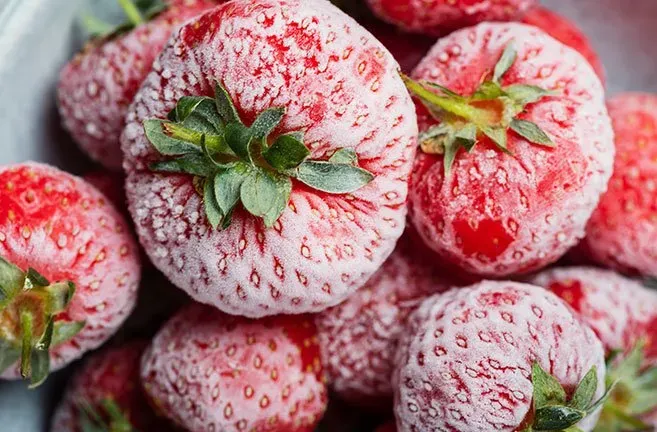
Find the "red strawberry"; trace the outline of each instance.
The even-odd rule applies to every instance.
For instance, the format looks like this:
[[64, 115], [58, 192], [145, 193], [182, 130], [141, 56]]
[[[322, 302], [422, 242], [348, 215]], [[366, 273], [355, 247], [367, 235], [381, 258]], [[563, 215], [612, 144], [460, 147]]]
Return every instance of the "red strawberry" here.
[[609, 184], [609, 190], [602, 198], [587, 227], [586, 238], [582, 243], [583, 252], [599, 263], [632, 274], [657, 275], [657, 96], [649, 94], [627, 93], [612, 98], [608, 104], [616, 136], [617, 155], [614, 168], [614, 174]]
[[171, 429], [163, 419], [159, 419], [148, 405], [140, 384], [140, 358], [147, 344], [143, 342], [132, 342], [117, 348], [106, 349], [92, 356], [79, 371], [77, 371], [55, 413], [50, 432], [124, 431], [164, 432]]
[[381, 19], [408, 31], [423, 33], [436, 36], [443, 35], [451, 31], [470, 26], [486, 21], [509, 21], [519, 19], [531, 8], [537, 4], [537, 0], [428, 0], [366, 0], [370, 7]]
[[591, 67], [579, 54], [533, 27], [519, 24], [487, 24], [454, 33], [438, 42], [412, 75], [421, 82], [407, 81], [408, 88], [418, 96], [421, 147], [413, 172], [409, 197], [411, 219], [427, 244], [447, 260], [472, 273], [497, 277], [529, 271], [555, 261], [583, 236], [585, 225], [605, 189], [612, 170], [614, 151], [611, 124], [605, 108], [603, 88]]
[[397, 63], [376, 39], [329, 2], [314, 0], [237, 0], [217, 8], [183, 27], [165, 50], [135, 101], [123, 138], [128, 173], [127, 195], [142, 243], [157, 267], [197, 301], [210, 304], [228, 313], [257, 317], [274, 314], [319, 311], [340, 302], [366, 282], [391, 252], [403, 230], [408, 176], [415, 153], [417, 125], [412, 103], [397, 72]]
[[573, 22], [555, 12], [541, 6], [537, 6], [530, 11], [524, 18], [522, 22], [538, 27], [554, 38], [566, 45], [576, 50], [586, 58], [594, 69], [604, 85], [606, 80], [606, 75], [604, 67], [597, 53], [592, 46], [588, 38], [578, 26]]
[[109, 29], [94, 20], [92, 24], [100, 33], [62, 70], [58, 87], [59, 108], [63, 123], [81, 147], [89, 156], [109, 169], [116, 170], [121, 169], [122, 155], [120, 149], [120, 135], [124, 125], [124, 118], [129, 106], [157, 56], [169, 38], [173, 29], [185, 21], [222, 2], [222, 0], [119, 0], [129, 18], [129, 22], [116, 29]]
[[85, 174], [83, 177], [84, 180], [92, 185], [105, 195], [116, 208], [123, 211], [126, 207], [126, 203], [124, 187], [124, 177], [120, 173], [105, 171], [95, 171]]
[[311, 318], [302, 316], [278, 316], [256, 321], [225, 315], [207, 306], [194, 304], [174, 316], [157, 335], [142, 360], [142, 379], [145, 389], [157, 407], [178, 425], [190, 431], [234, 431], [311, 432], [319, 422], [326, 408], [327, 394], [315, 329]]
[[407, 317], [425, 297], [449, 289], [444, 277], [439, 275], [435, 268], [437, 260], [431, 260], [435, 255], [420, 244], [415, 243], [405, 234], [394, 253], [363, 287], [341, 304], [319, 314], [316, 319], [322, 355], [331, 387], [340, 397], [353, 403], [375, 409], [388, 408], [392, 399], [393, 389], [390, 381], [398, 339], [402, 334]]
[[[50, 369], [59, 369], [89, 350], [97, 348], [114, 333], [130, 313], [135, 303], [140, 271], [137, 247], [130, 235], [127, 223], [101, 193], [80, 179], [49, 166], [33, 163], [26, 163], [0, 168], [0, 329], [0, 368], [3, 378], [31, 377], [32, 385], [37, 385], [45, 379]], [[13, 367], [22, 355], [20, 367]]]
[[[621, 379], [605, 408], [599, 428], [599, 432], [608, 432], [634, 430], [649, 430], [637, 426], [640, 417], [650, 426], [657, 427], [657, 400], [654, 393], [657, 385], [657, 293], [634, 281], [618, 275], [611, 271], [592, 268], [573, 267], [548, 270], [536, 276], [534, 282], [549, 289], [570, 304], [584, 321], [595, 331], [609, 353], [625, 353], [625, 360], [614, 362], [615, 367], [609, 374], [609, 380]], [[628, 423], [628, 419], [635, 420]]]
[[486, 281], [467, 288], [460, 288], [427, 299], [411, 316], [407, 330], [400, 344], [394, 381], [396, 387], [395, 406], [398, 431], [403, 432], [437, 430], [466, 432], [564, 430], [577, 425], [583, 432], [590, 432], [597, 421], [599, 403], [604, 391], [605, 364], [603, 347], [591, 329], [581, 322], [561, 300], [542, 288], [519, 283]]

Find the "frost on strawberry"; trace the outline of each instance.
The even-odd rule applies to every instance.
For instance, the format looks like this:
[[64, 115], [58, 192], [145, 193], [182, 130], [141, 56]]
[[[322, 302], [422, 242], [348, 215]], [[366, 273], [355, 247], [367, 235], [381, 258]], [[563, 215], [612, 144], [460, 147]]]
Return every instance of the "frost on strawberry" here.
[[478, 24], [485, 21], [510, 21], [521, 19], [526, 12], [538, 4], [538, 0], [435, 0], [431, 1], [421, 0], [367, 0], [368, 4], [374, 13], [382, 19], [408, 31], [422, 33], [434, 36], [441, 36], [458, 29]]
[[359, 25], [327, 1], [273, 0], [238, 0], [212, 10], [182, 27], [162, 53], [134, 102], [123, 137], [129, 206], [144, 248], [155, 264], [175, 284], [198, 301], [215, 306], [225, 312], [255, 317], [284, 313], [316, 312], [337, 304], [366, 282], [391, 252], [404, 227], [408, 177], [415, 154], [417, 125], [413, 104], [397, 72], [398, 65], [384, 47]]
[[636, 281], [621, 276], [611, 271], [593, 268], [573, 267], [548, 270], [537, 275], [533, 282], [547, 288], [566, 301], [597, 334], [607, 350], [609, 367], [608, 383], [616, 383], [616, 387], [604, 409], [602, 417], [596, 431], [603, 432], [615, 432], [629, 430], [648, 430], [636, 426], [645, 423], [651, 426], [657, 426], [655, 419], [657, 415], [657, 368], [657, 347], [654, 336], [657, 329], [657, 293], [644, 287]]
[[473, 274], [497, 277], [525, 272], [542, 267], [559, 258], [583, 236], [585, 225], [605, 189], [612, 170], [614, 150], [610, 120], [604, 106], [604, 90], [589, 64], [577, 53], [535, 28], [520, 24], [485, 24], [453, 33], [439, 41], [405, 82], [418, 101], [421, 148], [411, 178], [409, 200], [411, 220], [427, 244], [446, 260]]
[[140, 271], [137, 247], [130, 236], [127, 223], [97, 190], [79, 179], [49, 166], [33, 163], [8, 166], [0, 170], [0, 239], [0, 370], [3, 378], [11, 379], [21, 377], [31, 380], [31, 387], [41, 384], [51, 370], [57, 370], [106, 341], [119, 327], [134, 306]]
[[614, 96], [608, 103], [609, 111], [612, 118], [618, 155], [614, 164], [614, 174], [609, 183], [609, 189], [603, 197], [587, 225], [586, 237], [578, 251], [596, 262], [632, 275], [638, 274], [657, 277], [657, 218], [655, 214], [655, 201], [657, 197], [657, 95], [641, 93], [625, 93]]
[[399, 432], [434, 430], [456, 430], [461, 432], [518, 431], [592, 431], [598, 416], [600, 404], [606, 401], [604, 349], [596, 336], [558, 297], [539, 287], [511, 282], [485, 281], [470, 287], [456, 289], [428, 298], [411, 316], [407, 330], [400, 343], [394, 377], [397, 426]]
[[141, 357], [147, 345], [145, 342], [135, 341], [116, 347], [105, 349], [90, 357], [82, 367], [76, 371], [68, 387], [53, 416], [50, 432], [165, 432], [174, 430], [162, 419], [157, 417], [149, 405], [142, 390], [139, 375]]
[[398, 339], [402, 335], [407, 317], [427, 296], [447, 290], [453, 285], [437, 268], [435, 255], [409, 234], [404, 234], [391, 256], [366, 284], [344, 302], [317, 315], [316, 321], [322, 354], [331, 387], [339, 397], [353, 404], [375, 410], [389, 407], [392, 400], [393, 388], [390, 381]]
[[187, 20], [223, 2], [222, 0], [117, 0], [124, 12], [125, 22], [118, 26], [113, 26], [91, 16], [85, 17], [83, 22], [92, 38], [82, 51], [64, 67], [60, 74], [58, 86], [58, 105], [63, 124], [83, 150], [93, 159], [109, 169], [120, 170], [122, 159], [120, 148], [120, 136], [124, 126], [124, 119], [130, 105], [142, 82], [148, 73], [154, 60], [165, 45], [173, 30]]
[[193, 304], [175, 315], [160, 331], [143, 357], [141, 375], [147, 393], [158, 410], [186, 430], [235, 432], [257, 430], [263, 427], [272, 432], [312, 432], [320, 421], [327, 405], [327, 392], [315, 327], [310, 317], [301, 315], [269, 317], [257, 321], [226, 315], [207, 305]]

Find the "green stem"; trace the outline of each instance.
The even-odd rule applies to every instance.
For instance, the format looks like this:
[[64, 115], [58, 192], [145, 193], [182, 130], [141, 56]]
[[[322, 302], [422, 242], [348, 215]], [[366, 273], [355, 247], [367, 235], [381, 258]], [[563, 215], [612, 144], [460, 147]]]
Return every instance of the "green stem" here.
[[164, 128], [171, 138], [191, 143], [200, 147], [204, 136], [205, 136], [205, 144], [212, 152], [222, 153], [228, 151], [228, 147], [225, 141], [221, 136], [215, 135], [208, 135], [185, 127], [175, 123], [163, 123]]
[[23, 309], [20, 312], [20, 321], [22, 336], [21, 358], [20, 371], [23, 378], [28, 378], [31, 373], [31, 355], [33, 346], [33, 317], [30, 311]]
[[119, 3], [125, 14], [131, 23], [135, 26], [137, 26], [145, 22], [144, 18], [138, 8], [134, 3], [133, 0], [118, 0]]

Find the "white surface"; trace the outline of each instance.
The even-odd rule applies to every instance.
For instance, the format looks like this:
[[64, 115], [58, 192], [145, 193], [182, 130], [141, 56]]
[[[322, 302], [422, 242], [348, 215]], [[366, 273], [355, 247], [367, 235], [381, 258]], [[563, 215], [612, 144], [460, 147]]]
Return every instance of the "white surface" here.
[[[54, 87], [59, 69], [79, 47], [80, 35], [75, 23], [83, 0], [0, 0], [0, 164], [34, 159], [53, 163], [61, 167], [74, 169], [85, 163], [85, 159], [60, 129], [55, 110]], [[545, 4], [577, 21], [587, 31], [606, 64], [610, 92], [629, 90], [644, 90], [657, 92], [657, 58], [655, 46], [657, 42], [657, 0], [544, 0]], [[0, 432], [38, 432], [47, 430], [47, 412], [51, 408], [49, 401], [60, 393], [61, 380], [51, 376], [45, 387], [33, 392], [27, 391], [22, 383], [0, 383]], [[116, 7], [112, 0], [92, 0], [100, 6]]]

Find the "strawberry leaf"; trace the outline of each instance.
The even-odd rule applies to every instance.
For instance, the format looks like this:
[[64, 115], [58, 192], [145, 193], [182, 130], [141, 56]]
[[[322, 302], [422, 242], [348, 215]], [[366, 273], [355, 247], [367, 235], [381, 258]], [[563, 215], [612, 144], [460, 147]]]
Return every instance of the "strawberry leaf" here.
[[522, 108], [531, 103], [535, 103], [544, 97], [551, 94], [551, 92], [536, 86], [519, 84], [517, 85], [512, 85], [504, 88], [505, 94], [519, 104]]
[[549, 405], [538, 409], [535, 414], [535, 418], [533, 426], [533, 430], [538, 431], [559, 431], [570, 427], [577, 424], [579, 422], [586, 416], [586, 412], [565, 406], [555, 405]]
[[272, 174], [261, 169], [253, 169], [244, 180], [240, 190], [240, 196], [243, 206], [253, 215], [259, 217], [264, 217], [274, 206], [276, 202], [276, 197], [279, 192], [277, 181]]
[[566, 402], [566, 394], [563, 388], [556, 378], [555, 378], [544, 370], [538, 363], [534, 363], [532, 367], [532, 381], [534, 389], [534, 408], [536, 412], [541, 408], [551, 405], [564, 405]]
[[225, 131], [225, 138], [228, 145], [238, 157], [244, 160], [250, 160], [249, 147], [252, 137], [251, 131], [247, 127], [240, 123], [231, 123], [226, 126]]
[[240, 189], [245, 178], [245, 174], [249, 169], [244, 163], [238, 163], [220, 172], [214, 177], [214, 192], [217, 204], [224, 215], [229, 214], [240, 199]]
[[210, 176], [214, 168], [206, 163], [206, 159], [205, 155], [193, 153], [193, 154], [184, 155], [176, 159], [152, 163], [150, 166], [151, 171], [170, 173], [182, 173], [205, 177]]
[[19, 359], [21, 355], [20, 350], [17, 349], [15, 345], [5, 340], [0, 339], [0, 374], [6, 370], [10, 367], [16, 364]]
[[472, 124], [469, 124], [460, 130], [455, 134], [455, 138], [461, 146], [465, 148], [469, 153], [476, 144], [477, 142], [477, 135], [478, 131], [476, 125]]
[[215, 102], [213, 99], [205, 97], [182, 97], [174, 109], [169, 113], [168, 117], [172, 122], [181, 123], [185, 128], [193, 130], [203, 134], [218, 135], [223, 129], [223, 121], [216, 111]]
[[295, 170], [293, 174], [295, 178], [305, 184], [315, 189], [325, 192], [335, 194], [340, 194], [353, 192], [370, 183], [374, 178], [371, 173], [361, 168], [348, 164], [337, 164], [329, 162], [317, 161], [308, 161], [303, 163]]
[[211, 177], [204, 182], [203, 199], [205, 211], [208, 221], [213, 229], [216, 229], [221, 222], [223, 215], [223, 213], [215, 197], [215, 183]]
[[328, 160], [330, 163], [341, 164], [347, 164], [355, 166], [358, 166], [358, 157], [356, 153], [353, 149], [345, 148], [341, 148], [334, 153]]
[[264, 152], [263, 156], [270, 165], [280, 171], [296, 168], [310, 155], [310, 152], [303, 142], [293, 134], [286, 134], [278, 137], [271, 147]]
[[272, 206], [268, 212], [263, 216], [264, 223], [266, 227], [272, 227], [282, 214], [287, 206], [292, 192], [292, 182], [288, 177], [278, 176], [277, 179], [277, 185], [278, 193]]
[[528, 121], [517, 119], [511, 121], [510, 126], [512, 130], [533, 144], [537, 144], [548, 147], [554, 147], [554, 144], [547, 134], [541, 130], [539, 126], [534, 123]]
[[485, 100], [494, 100], [506, 95], [498, 82], [484, 81], [477, 90], [472, 96], [472, 100], [478, 101]]
[[580, 410], [586, 410], [592, 402], [598, 387], [597, 368], [594, 366], [584, 377], [579, 384], [568, 405], [573, 408]]
[[25, 275], [21, 269], [11, 263], [0, 257], [0, 310], [4, 309], [8, 302], [10, 302], [19, 291], [23, 288], [25, 279], [26, 279]]
[[261, 140], [269, 135], [280, 123], [285, 113], [285, 108], [271, 108], [262, 112], [255, 120], [251, 126], [250, 129], [252, 137], [257, 140]]
[[227, 124], [243, 124], [228, 92], [221, 83], [217, 82], [215, 89], [215, 102], [218, 113], [226, 125]]
[[505, 128], [497, 127], [482, 127], [481, 130], [498, 148], [506, 153], [510, 153], [507, 147], [508, 136]]
[[85, 325], [85, 321], [68, 322], [60, 321], [55, 321], [53, 329], [52, 341], [51, 345], [56, 346], [71, 339], [79, 333], [83, 329]]
[[191, 153], [198, 153], [201, 151], [200, 146], [191, 143], [191, 142], [173, 138], [166, 134], [163, 126], [171, 123], [160, 120], [148, 120], [144, 122], [144, 129], [146, 137], [160, 154], [168, 156], [176, 156]]
[[499, 83], [500, 79], [506, 74], [511, 67], [515, 61], [517, 57], [517, 52], [515, 48], [515, 44], [511, 41], [505, 48], [498, 62], [495, 66], [494, 70], [493, 79], [494, 82]]

